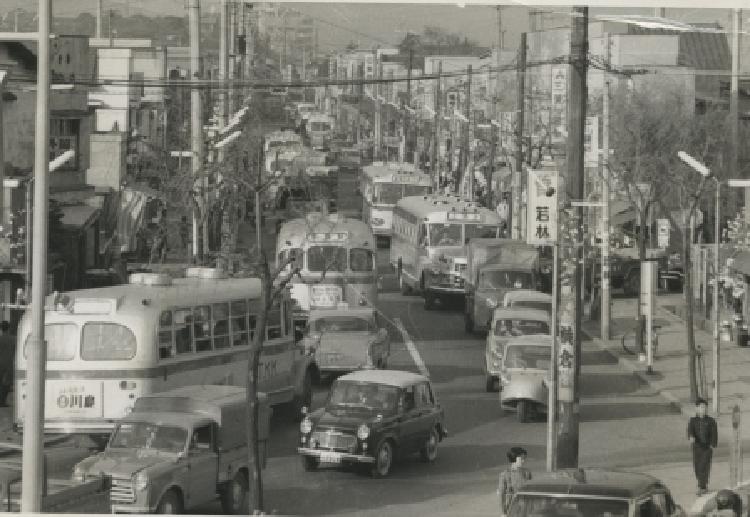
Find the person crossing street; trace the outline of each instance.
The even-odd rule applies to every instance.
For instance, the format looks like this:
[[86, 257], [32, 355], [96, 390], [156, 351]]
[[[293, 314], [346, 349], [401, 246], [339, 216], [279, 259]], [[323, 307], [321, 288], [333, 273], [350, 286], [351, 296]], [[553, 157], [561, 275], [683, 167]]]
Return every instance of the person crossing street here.
[[710, 474], [713, 448], [717, 447], [718, 436], [716, 420], [706, 414], [707, 410], [707, 403], [703, 398], [698, 398], [695, 403], [696, 407], [696, 415], [689, 420], [687, 431], [688, 438], [692, 444], [693, 464], [695, 474], [698, 486], [697, 495], [702, 495], [706, 493]]

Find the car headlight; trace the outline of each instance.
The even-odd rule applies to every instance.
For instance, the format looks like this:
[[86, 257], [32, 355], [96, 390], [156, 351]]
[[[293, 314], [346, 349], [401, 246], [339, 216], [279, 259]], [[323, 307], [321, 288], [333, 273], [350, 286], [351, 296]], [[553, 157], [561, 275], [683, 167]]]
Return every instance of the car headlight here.
[[365, 440], [369, 437], [370, 433], [370, 429], [368, 425], [363, 424], [358, 427], [357, 432], [357, 438], [361, 440]]
[[300, 432], [303, 434], [309, 434], [312, 430], [312, 422], [309, 417], [306, 417], [301, 421], [300, 426]]
[[136, 491], [141, 491], [146, 489], [149, 481], [147, 473], [142, 471], [135, 476], [134, 481], [134, 487]]
[[80, 466], [75, 466], [72, 476], [72, 480], [79, 483], [83, 483], [85, 480], [86, 473], [85, 472]]

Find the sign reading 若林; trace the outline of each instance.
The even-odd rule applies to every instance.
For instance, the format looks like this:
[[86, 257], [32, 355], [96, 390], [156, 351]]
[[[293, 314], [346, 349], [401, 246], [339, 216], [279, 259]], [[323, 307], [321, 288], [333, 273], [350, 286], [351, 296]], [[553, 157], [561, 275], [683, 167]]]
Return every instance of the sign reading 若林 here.
[[551, 245], [557, 242], [557, 217], [558, 175], [557, 171], [541, 170], [533, 170], [529, 169], [528, 176], [527, 243], [534, 245]]

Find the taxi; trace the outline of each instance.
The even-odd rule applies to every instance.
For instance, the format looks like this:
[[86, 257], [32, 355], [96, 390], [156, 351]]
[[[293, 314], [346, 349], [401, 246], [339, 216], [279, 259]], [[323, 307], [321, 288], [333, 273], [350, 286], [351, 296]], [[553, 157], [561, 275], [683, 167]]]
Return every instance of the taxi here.
[[498, 391], [504, 347], [508, 340], [518, 336], [536, 334], [549, 334], [551, 322], [550, 314], [545, 310], [518, 307], [510, 308], [499, 307], [494, 309], [490, 323], [486, 340], [485, 361], [486, 392]]
[[661, 481], [647, 474], [590, 468], [562, 469], [552, 473], [544, 473], [523, 484], [513, 496], [507, 517], [555, 516], [566, 515], [589, 515], [617, 517], [652, 516], [676, 517], [685, 515], [683, 509], [675, 503], [671, 493]]
[[520, 423], [528, 422], [537, 414], [546, 413], [548, 404], [548, 378], [551, 364], [552, 340], [550, 335], [526, 335], [510, 339], [505, 345], [500, 371], [501, 390], [500, 395], [500, 406], [505, 410], [515, 410]]
[[522, 289], [507, 292], [503, 299], [503, 306], [508, 308], [515, 307], [523, 307], [544, 310], [550, 314], [552, 311], [552, 297], [550, 294], [535, 290]]
[[335, 308], [323, 309], [311, 309], [303, 338], [303, 346], [314, 353], [322, 374], [334, 374], [363, 369], [386, 368], [391, 346], [389, 333], [383, 326], [376, 309], [369, 307], [351, 307], [345, 303], [339, 303]]
[[448, 434], [444, 421], [444, 412], [427, 377], [414, 373], [397, 370], [364, 370], [341, 376], [333, 383], [325, 406], [309, 414], [303, 409], [305, 416], [300, 425], [299, 453], [305, 470], [314, 471], [322, 464], [346, 466], [361, 465], [374, 477], [386, 477], [390, 472], [395, 457], [418, 453], [423, 462], [432, 463], [437, 459], [438, 445]]

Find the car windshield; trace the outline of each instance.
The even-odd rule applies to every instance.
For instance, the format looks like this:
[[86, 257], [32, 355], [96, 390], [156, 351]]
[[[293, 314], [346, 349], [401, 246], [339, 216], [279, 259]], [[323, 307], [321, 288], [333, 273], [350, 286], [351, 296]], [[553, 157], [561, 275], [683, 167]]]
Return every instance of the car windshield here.
[[512, 303], [511, 307], [516, 307], [529, 308], [541, 310], [551, 313], [551, 301], [542, 301], [524, 300], [520, 300]]
[[383, 183], [376, 186], [376, 197], [375, 201], [379, 203], [392, 204], [396, 204], [396, 202], [402, 198], [402, 185], [398, 184]]
[[628, 517], [628, 502], [621, 500], [590, 498], [557, 497], [542, 495], [521, 494], [515, 497], [508, 512], [509, 517], [623, 517]]
[[548, 369], [550, 362], [550, 347], [537, 345], [511, 345], [506, 348], [504, 362], [506, 368], [517, 368]]
[[549, 327], [546, 321], [530, 320], [517, 320], [501, 319], [496, 321], [495, 332], [495, 336], [508, 336], [512, 337], [517, 336], [533, 334], [549, 334]]
[[112, 435], [109, 446], [111, 448], [146, 449], [170, 453], [179, 453], [185, 449], [187, 438], [187, 430], [174, 426], [166, 426], [140, 422], [132, 423], [128, 422], [118, 425]]
[[461, 236], [462, 234], [461, 224], [430, 224], [429, 228], [430, 246], [462, 246]]
[[314, 319], [309, 323], [309, 330], [313, 332], [354, 332], [369, 331], [373, 327], [371, 320], [363, 317], [347, 316], [327, 316]]
[[342, 406], [363, 407], [376, 410], [389, 411], [393, 411], [397, 408], [398, 394], [398, 388], [394, 386], [367, 382], [345, 381], [337, 380], [332, 387], [327, 406]]
[[526, 272], [508, 271], [490, 270], [492, 271], [482, 271], [479, 276], [479, 287], [487, 289], [528, 289], [532, 288], [532, 278], [531, 274]]

